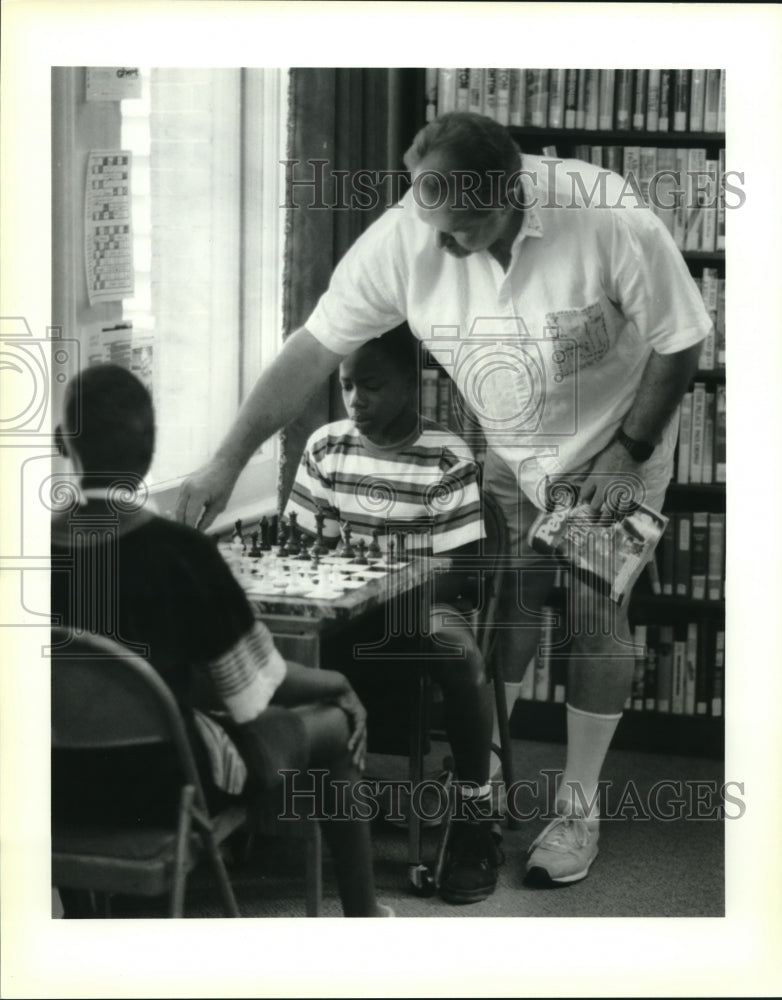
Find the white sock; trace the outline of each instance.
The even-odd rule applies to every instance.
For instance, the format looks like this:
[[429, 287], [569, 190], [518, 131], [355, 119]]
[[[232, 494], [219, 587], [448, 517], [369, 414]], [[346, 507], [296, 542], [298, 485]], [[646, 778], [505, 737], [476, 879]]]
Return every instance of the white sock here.
[[586, 712], [567, 704], [567, 733], [568, 737], [566, 762], [559, 788], [558, 801], [569, 806], [575, 803], [579, 810], [588, 809], [587, 818], [597, 821], [599, 812], [597, 797], [598, 783], [604, 760], [622, 713], [609, 715]]

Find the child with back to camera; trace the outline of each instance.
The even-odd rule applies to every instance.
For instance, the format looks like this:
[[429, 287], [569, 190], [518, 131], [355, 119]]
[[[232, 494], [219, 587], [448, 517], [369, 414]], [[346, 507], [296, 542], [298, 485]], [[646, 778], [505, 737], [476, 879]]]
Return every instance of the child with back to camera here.
[[[80, 485], [79, 505], [52, 518], [52, 622], [149, 648], [147, 658], [167, 683], [182, 709], [211, 808], [224, 804], [227, 796], [238, 796], [251, 805], [281, 790], [280, 768], [326, 768], [324, 812], [330, 814], [339, 785], [352, 789], [365, 760], [366, 712], [344, 675], [330, 670], [315, 671], [282, 659], [267, 628], [255, 618], [245, 596], [211, 540], [195, 530], [152, 514], [142, 503], [118, 508], [111, 496], [120, 484], [135, 481], [141, 488], [152, 459], [155, 435], [152, 401], [143, 384], [128, 371], [115, 365], [101, 365], [81, 371], [68, 386], [62, 423], [56, 431], [58, 446], [72, 460]], [[58, 750], [52, 761], [52, 814], [66, 816], [92, 809], [105, 822], [111, 821], [105, 790], [121, 781], [123, 794], [116, 818], [147, 822], [169, 807], [172, 761], [163, 746], [117, 750], [112, 758]], [[376, 902], [369, 828], [361, 819], [325, 821], [322, 828], [333, 858], [344, 916], [393, 916], [393, 910]], [[103, 518], [108, 530], [80, 532], [79, 522], [100, 523]], [[102, 608], [115, 608], [115, 619], [99, 616]], [[67, 916], [70, 893], [62, 892]]]

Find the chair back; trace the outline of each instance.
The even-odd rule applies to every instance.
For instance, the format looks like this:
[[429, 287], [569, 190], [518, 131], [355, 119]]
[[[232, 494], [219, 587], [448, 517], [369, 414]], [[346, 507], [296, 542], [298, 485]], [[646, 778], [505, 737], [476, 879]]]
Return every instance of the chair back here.
[[172, 692], [158, 673], [143, 657], [134, 654], [108, 638], [56, 627], [52, 630], [51, 701], [51, 738], [53, 747], [65, 749], [95, 749], [167, 742], [172, 743], [179, 758], [186, 782], [195, 786], [198, 798], [202, 795], [201, 786], [181, 712]]

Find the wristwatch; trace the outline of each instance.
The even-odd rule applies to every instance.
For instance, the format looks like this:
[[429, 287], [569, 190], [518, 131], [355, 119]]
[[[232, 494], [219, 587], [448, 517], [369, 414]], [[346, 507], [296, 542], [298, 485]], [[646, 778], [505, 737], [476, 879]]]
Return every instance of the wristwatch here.
[[639, 463], [643, 463], [649, 459], [654, 451], [655, 445], [642, 441], [637, 440], [629, 436], [620, 428], [616, 434], [616, 440], [623, 445], [633, 460]]

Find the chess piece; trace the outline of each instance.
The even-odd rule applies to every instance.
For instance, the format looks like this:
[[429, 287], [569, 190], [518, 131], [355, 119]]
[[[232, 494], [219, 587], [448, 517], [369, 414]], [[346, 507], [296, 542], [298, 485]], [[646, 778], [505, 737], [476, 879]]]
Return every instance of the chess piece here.
[[298, 525], [296, 512], [291, 512], [289, 516], [289, 536], [287, 546], [287, 551], [290, 556], [298, 556], [301, 550], [300, 539], [300, 534], [301, 530]]
[[318, 510], [315, 515], [317, 529], [315, 542], [312, 548], [312, 553], [317, 556], [324, 555], [329, 551], [325, 544], [323, 532], [324, 529], [325, 515], [322, 510]]
[[240, 545], [243, 552], [245, 548], [245, 544], [242, 531], [242, 522], [240, 519], [235, 522], [231, 540], [233, 545], [238, 546]]
[[346, 559], [352, 560], [355, 557], [356, 553], [351, 541], [352, 530], [349, 524], [345, 523], [343, 530], [344, 544], [341, 555]]
[[295, 557], [302, 561], [310, 561], [310, 553], [309, 549], [310, 545], [310, 537], [303, 532], [300, 537], [300, 548], [298, 556]]
[[378, 529], [373, 529], [371, 533], [372, 537], [372, 540], [367, 551], [367, 555], [371, 558], [381, 559], [382, 555], [382, 551], [379, 545], [378, 536], [379, 534]]
[[398, 555], [397, 557], [400, 562], [404, 562], [406, 558], [405, 543], [406, 541], [404, 533], [401, 532], [397, 534], [397, 545]]
[[261, 543], [260, 546], [262, 552], [271, 551], [271, 526], [267, 517], [263, 516], [260, 522]]
[[356, 565], [368, 565], [368, 560], [366, 554], [366, 543], [364, 539], [360, 539], [357, 546], [358, 554], [353, 561]]
[[394, 563], [395, 553], [395, 543], [393, 537], [388, 538], [387, 551], [387, 558], [386, 560], [388, 565], [392, 565]]
[[251, 534], [251, 548], [249, 554], [250, 558], [259, 559], [262, 557], [262, 552], [259, 546], [259, 532], [256, 531]]
[[278, 523], [278, 555], [281, 557], [285, 557], [290, 554], [287, 547], [288, 533], [288, 526], [281, 516]]

